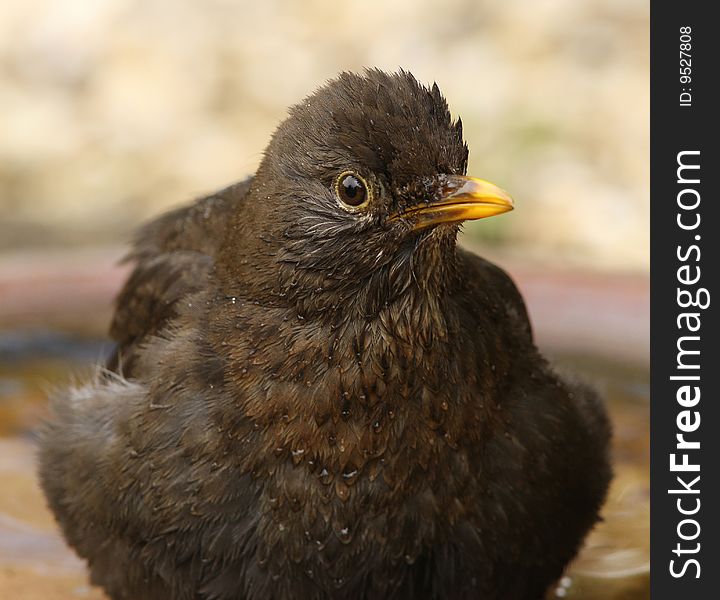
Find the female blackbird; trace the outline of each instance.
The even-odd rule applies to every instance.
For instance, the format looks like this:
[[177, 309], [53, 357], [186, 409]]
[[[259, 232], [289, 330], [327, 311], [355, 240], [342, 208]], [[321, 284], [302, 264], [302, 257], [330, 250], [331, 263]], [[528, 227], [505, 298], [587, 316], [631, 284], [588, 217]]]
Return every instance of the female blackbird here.
[[589, 389], [559, 379], [536, 349], [522, 298], [509, 277], [498, 267], [455, 246], [460, 222], [505, 212], [513, 206], [507, 194], [490, 183], [465, 176], [468, 150], [437, 86], [426, 88], [405, 71], [390, 75], [373, 69], [362, 75], [344, 73], [295, 107], [274, 134], [255, 176], [153, 221], [140, 232], [131, 256], [136, 266], [120, 295], [110, 333], [118, 343], [116, 355], [91, 383], [59, 395], [41, 439], [40, 468], [43, 489], [69, 543], [88, 561], [92, 580], [114, 599], [248, 599], [539, 599], [575, 553], [597, 518], [611, 476], [608, 458], [609, 425], [602, 405]]

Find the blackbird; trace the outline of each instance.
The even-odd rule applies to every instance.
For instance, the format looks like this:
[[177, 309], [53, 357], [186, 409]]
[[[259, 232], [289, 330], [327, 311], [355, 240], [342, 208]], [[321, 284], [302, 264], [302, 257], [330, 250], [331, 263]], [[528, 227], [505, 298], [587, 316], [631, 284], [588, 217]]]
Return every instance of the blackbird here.
[[468, 154], [460, 120], [454, 121], [437, 86], [424, 87], [410, 73], [370, 70], [360, 74], [343, 73], [297, 105], [275, 131], [255, 176], [159, 218], [142, 228], [130, 256], [136, 267], [120, 293], [111, 329], [118, 351], [92, 382], [59, 394], [40, 439], [40, 473], [43, 490], [69, 544], [88, 562], [91, 580], [116, 600], [539, 599], [563, 571], [596, 521], [611, 477], [608, 453], [610, 429], [603, 405], [589, 388], [560, 379], [535, 347], [523, 299], [505, 271], [455, 245], [461, 221], [508, 212], [513, 203], [503, 190], [485, 181], [465, 176]]

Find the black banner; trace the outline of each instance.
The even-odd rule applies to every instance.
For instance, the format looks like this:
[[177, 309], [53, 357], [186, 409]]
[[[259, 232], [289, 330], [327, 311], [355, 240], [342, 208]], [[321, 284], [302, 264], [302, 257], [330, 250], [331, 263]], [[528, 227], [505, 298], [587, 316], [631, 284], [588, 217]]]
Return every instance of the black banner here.
[[651, 5], [651, 481], [651, 591], [653, 600], [672, 599], [712, 599], [720, 597], [720, 496], [717, 482], [720, 477], [720, 369], [714, 345], [720, 342], [718, 326], [720, 239], [717, 205], [720, 201], [718, 152], [720, 129], [716, 112], [720, 106], [717, 45], [720, 34], [711, 15], [711, 2], [656, 1]]

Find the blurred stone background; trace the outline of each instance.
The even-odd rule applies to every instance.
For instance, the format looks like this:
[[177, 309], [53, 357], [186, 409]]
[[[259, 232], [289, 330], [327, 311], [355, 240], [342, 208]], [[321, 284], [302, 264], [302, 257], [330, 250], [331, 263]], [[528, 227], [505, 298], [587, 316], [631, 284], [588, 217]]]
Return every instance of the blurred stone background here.
[[251, 175], [271, 134], [288, 107], [343, 70], [407, 68], [425, 83], [437, 82], [455, 114], [461, 116], [470, 150], [470, 173], [501, 185], [515, 197], [517, 210], [501, 217], [468, 224], [462, 241], [509, 270], [527, 301], [538, 344], [562, 372], [590, 381], [607, 401], [615, 431], [613, 451], [616, 475], [600, 524], [550, 597], [577, 600], [644, 600], [649, 598], [648, 304], [649, 220], [649, 5], [647, 0], [307, 0], [141, 0], [1, 0], [0, 5], [0, 599], [25, 600], [103, 599], [102, 592], [88, 585], [85, 567], [64, 544], [46, 507], [35, 476], [32, 432], [47, 412], [47, 392], [75, 378], [82, 380], [109, 349], [106, 333], [115, 294], [129, 270], [117, 264], [136, 225], [166, 209]]
[[290, 106], [341, 70], [359, 70], [366, 66], [410, 69], [421, 81], [439, 83], [454, 113], [462, 117], [471, 152], [469, 172], [502, 185], [514, 195], [518, 209], [510, 216], [468, 226], [466, 235], [499, 244], [518, 255], [612, 269], [643, 271], [648, 268], [649, 167], [648, 2], [639, 0], [518, 0], [488, 1], [444, 0], [256, 1], [118, 0], [5, 0], [0, 6], [0, 250], [125, 242], [137, 223], [170, 206], [214, 190], [253, 172], [271, 132]]

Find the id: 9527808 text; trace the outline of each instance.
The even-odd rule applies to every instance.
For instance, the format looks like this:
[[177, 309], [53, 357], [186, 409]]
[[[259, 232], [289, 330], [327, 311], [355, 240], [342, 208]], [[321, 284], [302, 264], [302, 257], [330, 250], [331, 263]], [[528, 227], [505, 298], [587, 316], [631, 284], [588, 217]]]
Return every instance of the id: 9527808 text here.
[[688, 85], [692, 83], [692, 28], [689, 26], [681, 26], [679, 29], [679, 81], [681, 85], [681, 92], [679, 96], [680, 106], [687, 107], [692, 106], [692, 88]]

